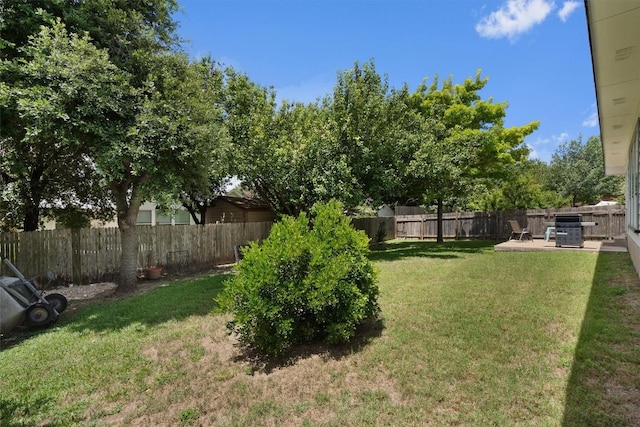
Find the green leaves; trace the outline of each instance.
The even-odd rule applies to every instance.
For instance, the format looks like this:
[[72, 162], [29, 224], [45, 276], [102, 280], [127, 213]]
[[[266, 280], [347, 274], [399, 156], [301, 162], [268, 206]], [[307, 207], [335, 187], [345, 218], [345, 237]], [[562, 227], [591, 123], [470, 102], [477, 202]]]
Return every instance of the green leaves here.
[[381, 204], [393, 189], [396, 180], [391, 179], [396, 165], [396, 147], [402, 144], [402, 129], [394, 126], [397, 111], [394, 107], [395, 93], [390, 91], [386, 78], [377, 73], [373, 60], [362, 64], [356, 62], [353, 68], [340, 72], [333, 93], [333, 98], [327, 106], [336, 136], [334, 149], [336, 154], [346, 157], [350, 169], [351, 181], [351, 191], [342, 199], [352, 207], [367, 200], [375, 206]]
[[245, 253], [236, 278], [229, 283], [219, 300], [222, 309], [233, 312], [234, 318], [228, 327], [238, 334], [241, 341], [268, 355], [284, 354], [293, 344], [315, 340], [323, 340], [329, 343], [345, 342], [354, 335], [356, 326], [369, 317], [378, 314], [376, 273], [367, 258], [368, 238], [363, 233], [352, 228], [349, 219], [342, 213], [343, 205], [333, 200], [326, 204], [315, 204], [312, 221], [303, 213], [296, 218], [287, 216], [272, 228], [270, 236], [260, 245], [253, 243]]
[[625, 177], [619, 176], [605, 176], [602, 149], [599, 137], [590, 137], [584, 144], [581, 138], [567, 142], [561, 144], [553, 155], [550, 167], [549, 186], [563, 196], [569, 198], [574, 207], [579, 203], [594, 203], [604, 196], [620, 196], [623, 192], [622, 184]]
[[285, 103], [279, 108], [275, 109], [273, 92], [254, 84], [245, 76], [230, 72], [226, 81], [230, 93], [225, 107], [229, 131], [233, 141], [233, 163], [243, 182], [271, 204], [281, 214], [295, 214], [307, 210], [316, 202], [326, 202], [332, 198], [339, 199], [350, 208], [365, 203], [375, 206], [393, 199], [401, 190], [403, 174], [398, 172], [406, 165], [406, 151], [413, 143], [414, 134], [408, 128], [416, 123], [413, 113], [406, 105], [407, 90], [390, 91], [385, 79], [376, 72], [374, 62], [362, 64], [356, 63], [353, 68], [340, 72], [332, 96], [313, 104]]
[[[526, 156], [527, 150], [523, 143], [524, 137], [537, 129], [537, 121], [524, 126], [507, 129], [503, 128], [507, 103], [495, 104], [492, 99], [482, 100], [478, 93], [487, 84], [488, 78], [481, 79], [479, 71], [473, 79], [467, 79], [461, 84], [453, 84], [451, 77], [439, 85], [437, 77], [431, 86], [421, 85], [413, 96], [413, 104], [424, 121], [421, 131], [426, 133], [415, 151], [407, 172], [409, 181], [417, 182], [427, 200], [442, 199], [453, 196], [460, 198], [471, 192], [474, 187], [474, 181], [481, 178], [498, 177], [504, 173], [504, 167]], [[414, 100], [421, 100], [418, 105]]]
[[545, 176], [549, 171], [549, 166], [544, 162], [537, 160], [524, 160], [505, 166], [504, 174], [500, 179], [490, 180], [483, 180], [480, 186], [477, 186], [474, 194], [469, 204], [472, 209], [479, 211], [513, 210], [522, 209], [535, 209], [566, 206], [567, 200], [548, 188], [545, 182]]
[[[0, 63], [0, 76], [11, 83], [2, 85], [0, 97], [3, 119], [0, 123], [0, 145], [3, 155], [0, 161], [0, 168], [5, 182], [13, 182], [16, 188], [10, 193], [4, 192], [3, 201], [0, 205], [0, 213], [4, 218], [3, 225], [20, 227], [26, 230], [35, 230], [39, 224], [39, 209], [43, 206], [78, 205], [89, 202], [97, 209], [104, 206], [104, 194], [92, 180], [94, 165], [89, 159], [87, 148], [97, 139], [113, 135], [112, 127], [108, 119], [120, 115], [123, 98], [129, 92], [126, 75], [109, 62], [108, 55], [94, 46], [88, 37], [69, 33], [61, 20], [54, 20], [51, 27], [41, 27], [38, 33], [30, 37], [27, 45], [19, 47], [20, 57]], [[25, 220], [19, 225], [15, 220]]]

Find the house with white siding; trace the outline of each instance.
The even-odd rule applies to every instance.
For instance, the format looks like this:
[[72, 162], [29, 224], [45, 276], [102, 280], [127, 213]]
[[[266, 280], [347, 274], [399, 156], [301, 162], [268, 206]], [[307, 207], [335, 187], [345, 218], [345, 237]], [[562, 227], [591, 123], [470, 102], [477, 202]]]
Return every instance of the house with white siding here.
[[585, 5], [589, 35], [601, 137], [604, 156], [605, 173], [609, 175], [626, 175], [626, 237], [628, 249], [636, 269], [640, 273], [640, 0], [585, 0]]

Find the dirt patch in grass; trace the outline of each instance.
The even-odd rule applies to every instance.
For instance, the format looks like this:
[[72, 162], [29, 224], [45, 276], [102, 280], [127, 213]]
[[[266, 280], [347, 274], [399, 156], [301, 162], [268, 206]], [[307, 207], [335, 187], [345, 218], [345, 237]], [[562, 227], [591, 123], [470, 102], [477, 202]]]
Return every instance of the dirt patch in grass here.
[[[115, 293], [118, 285], [114, 282], [103, 282], [84, 285], [62, 286], [46, 290], [45, 294], [56, 293], [64, 295], [70, 303], [68, 309], [76, 309], [94, 301], [112, 298], [125, 298], [132, 295], [120, 296], [116, 296]], [[219, 266], [202, 271], [186, 273], [163, 274], [160, 279], [153, 280], [141, 279], [138, 282], [136, 291], [133, 295], [141, 294], [165, 285], [177, 282], [202, 278], [214, 274], [227, 273], [233, 271], [233, 264]]]
[[[190, 425], [257, 425], [269, 419], [269, 425], [298, 426], [307, 422], [323, 424], [335, 421], [336, 417], [349, 413], [350, 409], [377, 401], [390, 405], [404, 405], [403, 397], [392, 376], [382, 368], [365, 371], [359, 368], [360, 359], [359, 348], [374, 335], [380, 335], [381, 329], [364, 329], [354, 342], [348, 345], [333, 347], [318, 345], [301, 346], [286, 358], [265, 360], [256, 356], [241, 346], [234, 336], [227, 334], [225, 326], [229, 316], [194, 318], [185, 328], [183, 336], [152, 343], [142, 350], [142, 354], [153, 361], [155, 371], [149, 375], [149, 391], [132, 397], [132, 401], [115, 412], [111, 406], [97, 411], [107, 415], [99, 420], [109, 425], [131, 424], [136, 425], [180, 425], [180, 418], [190, 414], [198, 419]], [[196, 342], [196, 346], [184, 348], [185, 341]], [[184, 339], [192, 336], [200, 336], [198, 340]]]
[[65, 296], [69, 301], [88, 300], [107, 297], [112, 295], [117, 286], [116, 283], [110, 282], [104, 282], [102, 283], [97, 283], [81, 286], [75, 286], [77, 285], [58, 287], [50, 290], [46, 293], [59, 293]]
[[622, 409], [628, 421], [630, 426], [640, 426], [640, 391], [632, 385], [625, 386], [619, 383], [615, 376], [606, 380], [605, 385], [605, 389], [608, 397], [616, 402]]
[[[397, 404], [401, 404], [401, 397], [389, 375], [381, 371], [362, 376], [355, 373], [350, 359], [327, 359], [324, 354], [317, 354], [306, 358], [297, 360], [294, 364], [275, 369], [270, 372], [256, 372], [252, 374], [248, 371], [244, 370], [227, 379], [220, 378], [217, 371], [211, 371], [189, 385], [194, 396], [189, 402], [190, 407], [199, 407], [203, 419], [201, 425], [229, 424], [235, 418], [246, 419], [248, 424], [251, 416], [260, 421], [262, 413], [280, 426], [298, 426], [306, 422], [326, 424], [336, 417], [336, 408], [357, 407], [363, 395], [368, 395]], [[184, 403], [173, 404], [168, 402], [171, 416], [176, 420], [184, 407]], [[158, 425], [168, 415], [166, 411], [162, 414], [149, 415], [150, 425]], [[173, 387], [169, 386], [161, 395], [170, 396]], [[235, 371], [240, 370], [241, 366], [236, 366]], [[235, 369], [228, 365], [226, 369]]]

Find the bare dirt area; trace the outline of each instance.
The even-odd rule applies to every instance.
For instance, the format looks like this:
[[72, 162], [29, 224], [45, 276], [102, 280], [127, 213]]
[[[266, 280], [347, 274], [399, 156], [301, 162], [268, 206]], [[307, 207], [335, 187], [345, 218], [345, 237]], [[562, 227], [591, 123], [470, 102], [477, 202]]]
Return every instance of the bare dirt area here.
[[[44, 294], [58, 293], [64, 295], [70, 303], [68, 310], [74, 310], [92, 301], [114, 298], [124, 298], [132, 295], [115, 296], [117, 285], [115, 282], [101, 282], [84, 285], [76, 285], [64, 286], [48, 289]], [[137, 291], [133, 294], [140, 294], [170, 283], [201, 278], [212, 274], [232, 271], [233, 265], [222, 265], [214, 268], [203, 271], [184, 273], [164, 274], [158, 279], [153, 280], [141, 278], [138, 282]]]
[[117, 286], [116, 283], [110, 282], [105, 282], [101, 283], [95, 283], [87, 285], [75, 285], [53, 288], [45, 293], [58, 293], [64, 295], [69, 301], [93, 299], [110, 296], [114, 293]]

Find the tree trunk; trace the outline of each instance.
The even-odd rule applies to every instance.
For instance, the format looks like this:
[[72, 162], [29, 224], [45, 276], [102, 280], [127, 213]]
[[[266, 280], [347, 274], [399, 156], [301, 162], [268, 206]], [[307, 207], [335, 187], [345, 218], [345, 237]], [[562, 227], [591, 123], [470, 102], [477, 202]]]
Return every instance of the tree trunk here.
[[443, 199], [438, 197], [437, 202], [437, 243], [442, 243], [444, 242], [443, 237]]
[[29, 206], [31, 205], [25, 207], [24, 217], [23, 224], [23, 231], [34, 231], [38, 230], [39, 224], [39, 214], [40, 214], [38, 206]]
[[121, 249], [120, 272], [118, 286], [116, 292], [119, 294], [128, 294], [137, 291], [137, 270], [138, 248], [138, 238], [137, 231], [134, 224], [133, 226], [124, 227], [120, 227], [121, 237]]
[[40, 203], [42, 199], [42, 187], [43, 189], [42, 177], [43, 173], [41, 168], [35, 167], [29, 176], [28, 191], [26, 188], [21, 191], [22, 197], [25, 202], [25, 206], [23, 222], [23, 231], [34, 231], [38, 230], [40, 213]]
[[199, 208], [200, 221], [199, 224], [196, 220], [196, 224], [203, 225], [203, 226], [206, 225], [206, 212], [208, 208], [208, 206], [206, 205], [200, 205]]
[[130, 200], [128, 200], [129, 192], [126, 185], [121, 185], [123, 186], [112, 189], [117, 209], [118, 225], [121, 235], [121, 254], [118, 286], [116, 290], [116, 294], [129, 294], [137, 291], [138, 240], [136, 225], [137, 217], [142, 201], [137, 199], [135, 188], [131, 193]]
[[[194, 207], [193, 205], [183, 202], [182, 205], [185, 209], [189, 212], [190, 216], [196, 225], [204, 225], [205, 216], [204, 216], [202, 212], [203, 212], [200, 206]], [[205, 207], [205, 211], [206, 213], [206, 209]]]

